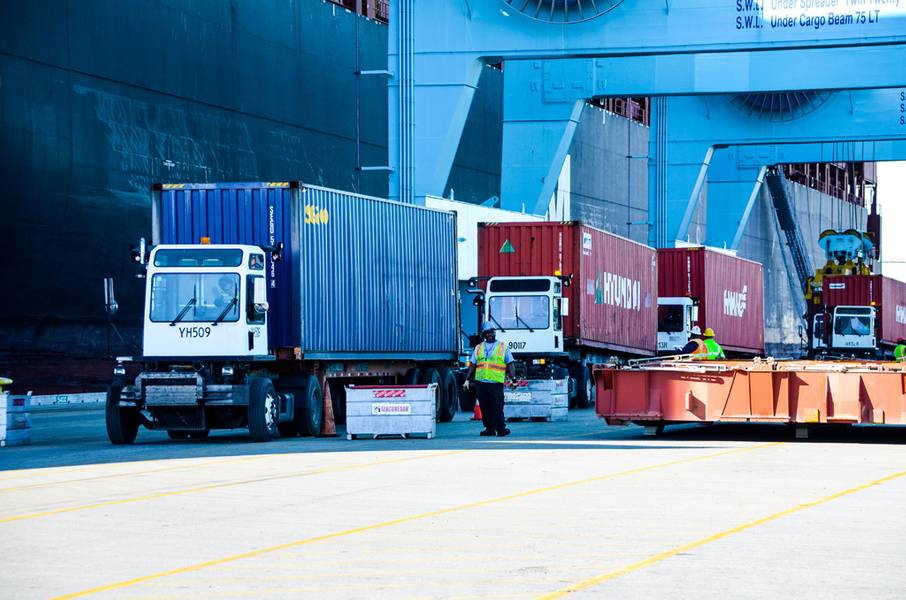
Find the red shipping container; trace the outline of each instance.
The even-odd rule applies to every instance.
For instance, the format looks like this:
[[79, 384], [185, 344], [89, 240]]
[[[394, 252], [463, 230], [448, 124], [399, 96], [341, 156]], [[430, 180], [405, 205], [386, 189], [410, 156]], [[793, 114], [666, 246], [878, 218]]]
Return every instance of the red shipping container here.
[[657, 281], [657, 262], [655, 249], [579, 223], [530, 222], [523, 223], [480, 224], [478, 231], [478, 271], [480, 277], [503, 276], [553, 276], [557, 270], [563, 275], [572, 275], [571, 285], [564, 289], [564, 296], [570, 300], [569, 314], [564, 319], [564, 337], [574, 345], [603, 349], [636, 355], [653, 355], [656, 349], [657, 319], [656, 287]]
[[892, 344], [900, 337], [906, 338], [906, 283], [878, 275], [863, 276], [857, 275], [848, 276], [826, 276], [823, 281], [823, 301], [831, 311], [835, 306], [876, 306], [879, 321], [880, 341]]
[[658, 297], [686, 297], [699, 300], [698, 325], [703, 331], [708, 327], [714, 330], [716, 339], [725, 350], [749, 354], [764, 354], [764, 283], [763, 266], [759, 263], [704, 247], [658, 249]]

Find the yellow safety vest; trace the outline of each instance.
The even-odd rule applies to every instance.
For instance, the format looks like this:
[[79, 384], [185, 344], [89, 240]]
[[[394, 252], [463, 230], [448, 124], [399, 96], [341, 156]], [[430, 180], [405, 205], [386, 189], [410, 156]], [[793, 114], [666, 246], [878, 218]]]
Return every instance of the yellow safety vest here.
[[896, 346], [894, 353], [895, 360], [898, 362], [902, 362], [906, 361], [906, 345], [900, 344]]
[[707, 349], [707, 360], [714, 360], [726, 358], [724, 352], [721, 346], [713, 339], [705, 339], [704, 344]]
[[506, 371], [506, 349], [503, 343], [498, 341], [494, 347], [490, 356], [486, 356], [485, 343], [480, 343], [476, 351], [476, 369], [475, 376], [477, 381], [500, 383], [504, 383]]

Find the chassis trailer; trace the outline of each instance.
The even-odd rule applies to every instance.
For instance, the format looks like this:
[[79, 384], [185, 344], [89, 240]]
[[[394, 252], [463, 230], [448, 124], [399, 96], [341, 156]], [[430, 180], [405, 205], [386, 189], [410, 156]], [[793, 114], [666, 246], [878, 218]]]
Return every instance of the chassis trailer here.
[[[132, 444], [140, 426], [168, 431], [172, 438], [203, 437], [215, 428], [247, 428], [256, 442], [283, 436], [329, 433], [343, 418], [345, 384], [437, 383], [436, 420], [452, 420], [458, 399], [455, 371], [459, 348], [454, 216], [450, 213], [292, 182], [267, 183], [154, 185], [152, 194], [153, 247], [139, 249], [134, 258], [145, 267], [145, 297], [142, 356], [120, 358], [107, 398], [107, 431], [113, 444]], [[125, 379], [125, 361], [139, 365], [135, 379]]]

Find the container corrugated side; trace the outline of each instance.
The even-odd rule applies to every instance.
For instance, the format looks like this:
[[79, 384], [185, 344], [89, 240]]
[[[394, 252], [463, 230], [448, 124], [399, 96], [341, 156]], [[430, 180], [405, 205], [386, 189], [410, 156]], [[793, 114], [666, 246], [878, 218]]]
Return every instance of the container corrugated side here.
[[298, 193], [297, 184], [284, 182], [266, 183], [169, 184], [155, 186], [152, 206], [153, 242], [157, 244], [198, 244], [204, 236], [213, 244], [231, 244], [274, 245], [284, 243], [284, 259], [275, 263], [269, 253], [266, 260], [269, 277], [268, 301], [271, 308], [268, 314], [269, 341], [272, 347], [293, 348], [301, 345], [299, 312], [293, 308], [299, 304], [299, 269], [293, 266], [299, 264], [297, 201], [292, 201], [292, 195]]
[[580, 344], [606, 348], [632, 354], [652, 354], [656, 351], [657, 325], [657, 259], [655, 249], [622, 237], [583, 225], [576, 240], [580, 264], [580, 277], [574, 278], [573, 285], [578, 300], [577, 306]]
[[304, 257], [302, 283], [303, 352], [308, 356], [340, 357], [357, 353], [382, 356], [442, 355], [452, 357], [458, 351], [459, 327], [457, 306], [456, 223], [452, 213], [310, 186], [301, 190], [303, 221], [301, 228], [301, 251]]
[[269, 333], [272, 347], [299, 347], [310, 358], [451, 358], [457, 353], [459, 325], [456, 307], [455, 217], [449, 213], [294, 182], [288, 183], [191, 184], [157, 187], [154, 220], [158, 243], [197, 243], [205, 235], [214, 243], [238, 243], [262, 245], [284, 244], [283, 261], [273, 262], [268, 257], [269, 285]]
[[572, 285], [564, 289], [564, 296], [570, 300], [570, 313], [564, 320], [564, 337], [582, 345], [628, 353], [646, 355], [653, 353], [656, 347], [657, 310], [656, 305], [657, 266], [654, 249], [608, 233], [576, 223], [543, 222], [484, 224], [479, 226], [479, 275], [484, 276], [553, 276], [556, 271], [573, 276]]
[[715, 332], [717, 341], [727, 350], [751, 354], [764, 353], [764, 285], [763, 266], [759, 263], [703, 247], [658, 249], [658, 293], [660, 297], [689, 297], [699, 301], [699, 319], [696, 324], [703, 330], [710, 326]]

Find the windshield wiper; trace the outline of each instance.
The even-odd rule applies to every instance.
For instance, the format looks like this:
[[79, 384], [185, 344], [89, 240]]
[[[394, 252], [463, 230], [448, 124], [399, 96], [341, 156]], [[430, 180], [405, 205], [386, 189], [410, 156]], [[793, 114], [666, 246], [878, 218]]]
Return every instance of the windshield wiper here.
[[490, 312], [489, 314], [489, 318], [497, 325], [498, 329], [499, 330], [504, 332], [506, 331], [502, 326]]
[[531, 333], [534, 333], [534, 329], [533, 329], [519, 316], [518, 312], [518, 308], [514, 307], [514, 310], [515, 318], [518, 322], [522, 322]]
[[190, 308], [196, 304], [196, 299], [194, 295], [192, 298], [187, 301], [187, 302], [175, 318], [170, 322], [170, 326], [174, 326], [183, 319]]
[[230, 301], [224, 308], [218, 317], [213, 321], [212, 325], [216, 326], [217, 324], [221, 322], [235, 305], [238, 301], [238, 297], [233, 297]]

